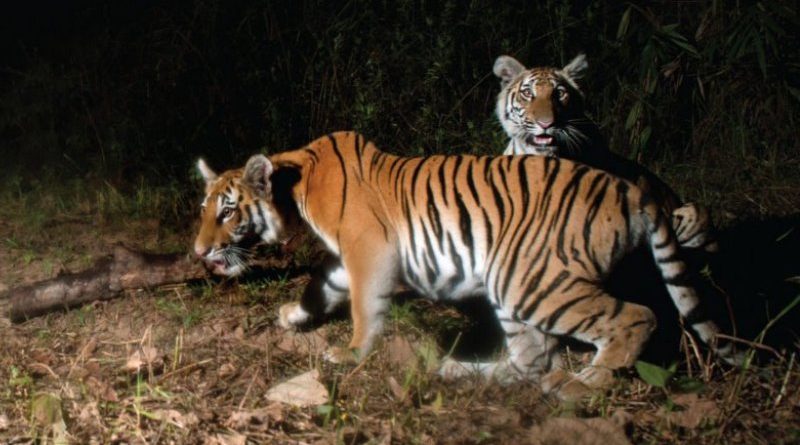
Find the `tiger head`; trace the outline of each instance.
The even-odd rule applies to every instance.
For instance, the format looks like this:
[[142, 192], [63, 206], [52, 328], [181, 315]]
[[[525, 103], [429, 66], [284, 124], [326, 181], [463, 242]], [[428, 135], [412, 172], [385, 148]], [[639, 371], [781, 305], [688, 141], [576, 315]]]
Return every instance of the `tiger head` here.
[[581, 53], [563, 68], [539, 67], [527, 69], [518, 61], [510, 56], [504, 55], [497, 58], [492, 71], [501, 79], [501, 90], [497, 102], [496, 113], [504, 129], [512, 140], [505, 154], [510, 154], [511, 144], [517, 144], [517, 149], [513, 152], [554, 156], [579, 156], [588, 145], [593, 143], [595, 124], [584, 115], [584, 97], [577, 82], [584, 74], [588, 66], [585, 55]]
[[245, 271], [252, 249], [261, 242], [272, 243], [288, 241], [298, 220], [295, 207], [291, 197], [291, 186], [300, 179], [296, 169], [274, 169], [272, 163], [263, 155], [252, 156], [244, 168], [231, 170], [218, 175], [201, 158], [196, 165], [205, 182], [205, 195], [201, 207], [199, 231], [194, 243], [195, 254], [217, 275], [236, 276]]

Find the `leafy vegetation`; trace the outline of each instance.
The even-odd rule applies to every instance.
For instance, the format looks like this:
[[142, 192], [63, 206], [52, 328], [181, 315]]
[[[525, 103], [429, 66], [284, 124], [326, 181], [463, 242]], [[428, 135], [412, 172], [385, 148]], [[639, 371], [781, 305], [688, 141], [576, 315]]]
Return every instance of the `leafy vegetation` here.
[[[797, 165], [797, 127], [800, 96], [796, 5], [790, 2], [622, 3], [549, 1], [512, 3], [487, 1], [399, 2], [352, 1], [337, 3], [309, 0], [297, 2], [203, 2], [84, 4], [53, 18], [61, 32], [34, 34], [21, 28], [7, 40], [8, 64], [0, 75], [0, 132], [3, 136], [6, 165], [0, 174], [24, 190], [45, 178], [80, 178], [130, 195], [142, 182], [173, 187], [190, 179], [193, 159], [203, 155], [220, 168], [237, 165], [256, 150], [275, 151], [295, 147], [327, 131], [356, 127], [390, 150], [406, 153], [460, 152], [497, 153], [505, 140], [491, 112], [499, 84], [490, 71], [495, 57], [508, 52], [530, 65], [563, 64], [580, 51], [588, 54], [591, 68], [584, 85], [590, 110], [616, 150], [663, 169], [683, 163], [701, 167], [690, 172], [702, 175], [709, 165], [723, 165], [728, 176], [744, 181], [769, 169], [779, 180], [789, 174], [783, 165]], [[10, 23], [11, 32], [23, 25]]]

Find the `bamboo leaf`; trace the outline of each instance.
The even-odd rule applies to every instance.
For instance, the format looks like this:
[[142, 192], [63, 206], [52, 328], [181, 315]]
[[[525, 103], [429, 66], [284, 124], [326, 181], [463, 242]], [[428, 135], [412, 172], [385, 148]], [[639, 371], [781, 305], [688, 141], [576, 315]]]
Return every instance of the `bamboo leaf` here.
[[626, 120], [625, 127], [626, 130], [630, 130], [637, 121], [641, 113], [642, 105], [641, 107], [641, 102], [636, 102], [631, 109]]
[[762, 73], [764, 79], [768, 78], [767, 77], [767, 65], [765, 52], [763, 42], [760, 37], [761, 36], [756, 36], [753, 42], [755, 49], [756, 54], [758, 63]]
[[642, 131], [640, 135], [640, 152], [643, 152], [649, 142], [652, 132], [652, 127], [650, 126], [646, 126]]
[[685, 51], [690, 55], [696, 58], [699, 58], [699, 53], [695, 47], [685, 39], [681, 38], [682, 39], [672, 39], [672, 43]]
[[620, 40], [626, 34], [629, 27], [632, 8], [630, 5], [623, 14], [620, 21], [617, 32], [617, 39]]

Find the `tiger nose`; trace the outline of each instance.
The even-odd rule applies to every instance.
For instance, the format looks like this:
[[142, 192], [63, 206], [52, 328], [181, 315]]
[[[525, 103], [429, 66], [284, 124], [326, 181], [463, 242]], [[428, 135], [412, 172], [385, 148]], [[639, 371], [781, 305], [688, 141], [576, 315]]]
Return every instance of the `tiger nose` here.
[[207, 256], [211, 250], [211, 247], [205, 248], [201, 246], [195, 246], [195, 250], [194, 248], [195, 253], [198, 257], [203, 258]]
[[547, 118], [543, 119], [537, 119], [536, 121], [539, 126], [543, 129], [547, 129], [549, 127], [553, 124], [553, 119], [551, 118]]

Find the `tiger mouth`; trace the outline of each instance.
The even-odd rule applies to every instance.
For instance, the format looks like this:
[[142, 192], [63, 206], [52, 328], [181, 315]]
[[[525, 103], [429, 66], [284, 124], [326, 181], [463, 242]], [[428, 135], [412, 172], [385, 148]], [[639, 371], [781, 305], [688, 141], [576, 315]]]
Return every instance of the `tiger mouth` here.
[[216, 275], [225, 276], [230, 276], [234, 268], [231, 263], [223, 255], [222, 257], [208, 258], [201, 258], [201, 259], [207, 270]]
[[540, 135], [530, 135], [526, 138], [526, 142], [531, 145], [542, 146], [552, 146], [554, 142], [553, 136], [545, 134]]
[[227, 270], [229, 266], [228, 262], [224, 259], [202, 259], [207, 268], [213, 273], [219, 275], [227, 275]]
[[208, 262], [213, 266], [216, 268], [223, 268], [227, 267], [227, 262], [223, 260], [212, 260]]

